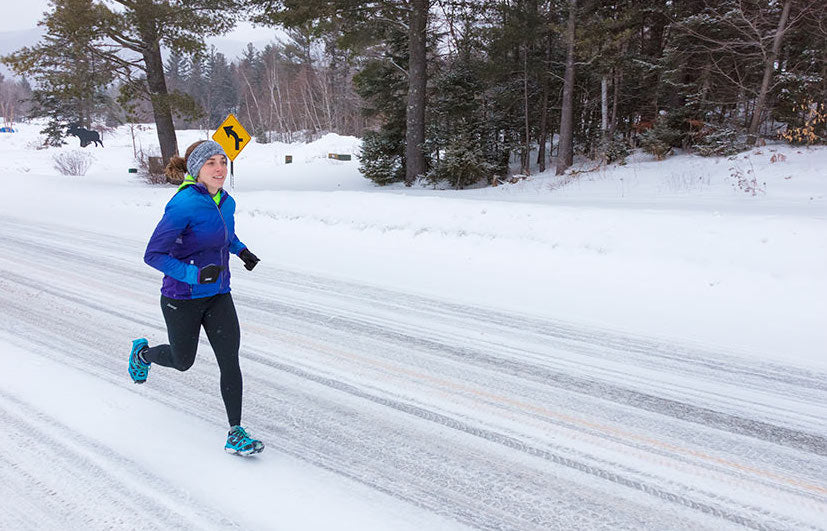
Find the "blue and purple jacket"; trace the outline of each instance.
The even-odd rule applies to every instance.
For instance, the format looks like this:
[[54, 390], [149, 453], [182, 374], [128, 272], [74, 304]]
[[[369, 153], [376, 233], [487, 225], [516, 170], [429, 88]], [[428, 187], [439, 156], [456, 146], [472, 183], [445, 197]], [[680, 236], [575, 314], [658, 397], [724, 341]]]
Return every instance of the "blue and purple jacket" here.
[[[230, 291], [229, 253], [238, 254], [246, 247], [236, 236], [234, 230], [235, 200], [223, 189], [216, 197], [211, 196], [204, 185], [188, 177], [167, 204], [164, 214], [148, 242], [144, 257], [146, 263], [164, 273], [161, 292], [164, 296], [175, 299], [192, 299], [208, 297]], [[217, 281], [209, 284], [198, 284], [199, 269], [211, 264], [224, 266]]]

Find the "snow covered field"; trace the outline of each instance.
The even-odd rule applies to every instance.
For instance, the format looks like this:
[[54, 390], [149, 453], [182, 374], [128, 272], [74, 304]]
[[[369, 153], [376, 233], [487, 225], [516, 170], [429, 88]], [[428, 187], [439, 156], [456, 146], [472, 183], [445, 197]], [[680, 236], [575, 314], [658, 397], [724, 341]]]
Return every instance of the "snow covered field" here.
[[[105, 148], [86, 148], [96, 159], [85, 177], [63, 177], [51, 166], [54, 153], [79, 149], [75, 139], [62, 149], [34, 150], [38, 125], [20, 124], [18, 133], [0, 135], [0, 153], [8, 163], [0, 225], [0, 430], [7, 442], [0, 450], [0, 528], [452, 529], [457, 528], [663, 529], [722, 528], [823, 529], [827, 516], [827, 326], [827, 149], [767, 145], [729, 160], [680, 155], [659, 163], [637, 154], [624, 166], [585, 172], [564, 182], [548, 173], [505, 186], [462, 191], [374, 186], [357, 173], [358, 162], [329, 160], [326, 153], [358, 153], [358, 140], [330, 135], [308, 145], [252, 144], [235, 161], [237, 235], [263, 260], [253, 273], [233, 263], [233, 290], [242, 325], [242, 366], [245, 376], [245, 424], [269, 446], [261, 456], [246, 461], [223, 454], [224, 420], [214, 359], [205, 340], [193, 370], [183, 374], [153, 367], [145, 387], [130, 384], [125, 360], [131, 338], [146, 335], [152, 344], [166, 340], [158, 300], [161, 275], [141, 262], [144, 246], [174, 188], [148, 185], [132, 174], [132, 141], [126, 128], [104, 135]], [[755, 197], [737, 188], [737, 175], [757, 177]], [[205, 132], [178, 132], [182, 149]], [[155, 142], [151, 129], [138, 133], [143, 147]]]

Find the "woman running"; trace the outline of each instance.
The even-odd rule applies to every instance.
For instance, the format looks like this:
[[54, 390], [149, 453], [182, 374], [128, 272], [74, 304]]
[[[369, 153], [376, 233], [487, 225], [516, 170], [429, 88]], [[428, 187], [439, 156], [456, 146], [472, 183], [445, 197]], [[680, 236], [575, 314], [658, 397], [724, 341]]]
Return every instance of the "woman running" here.
[[160, 302], [168, 333], [169, 343], [150, 347], [145, 337], [133, 341], [129, 361], [129, 374], [135, 383], [141, 384], [146, 381], [150, 367], [154, 364], [186, 371], [193, 365], [202, 326], [214, 351], [220, 370], [220, 387], [230, 427], [225, 446], [227, 453], [250, 455], [261, 452], [264, 447], [262, 442], [253, 438], [241, 427], [242, 379], [239, 363], [240, 329], [230, 289], [229, 252], [238, 255], [247, 270], [252, 270], [260, 260], [235, 236], [234, 225], [235, 200], [222, 188], [227, 175], [227, 157], [220, 145], [213, 141], [199, 141], [187, 148], [185, 157], [172, 157], [166, 169], [167, 176], [184, 180], [166, 206], [164, 214], [149, 241], [144, 257], [146, 263], [164, 273]]

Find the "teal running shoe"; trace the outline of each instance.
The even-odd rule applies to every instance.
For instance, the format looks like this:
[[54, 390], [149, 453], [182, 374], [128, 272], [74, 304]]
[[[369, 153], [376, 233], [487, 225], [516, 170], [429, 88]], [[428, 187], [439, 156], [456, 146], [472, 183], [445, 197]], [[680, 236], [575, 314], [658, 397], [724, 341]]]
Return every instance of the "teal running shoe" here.
[[250, 437], [243, 427], [237, 425], [232, 427], [228, 433], [227, 441], [225, 447], [226, 452], [232, 454], [247, 456], [259, 453], [264, 449], [264, 444], [259, 440], [254, 439]]
[[134, 383], [139, 384], [144, 384], [147, 378], [149, 369], [151, 364], [143, 360], [141, 356], [148, 348], [148, 341], [143, 338], [133, 340], [132, 347], [129, 359], [129, 367], [128, 372]]

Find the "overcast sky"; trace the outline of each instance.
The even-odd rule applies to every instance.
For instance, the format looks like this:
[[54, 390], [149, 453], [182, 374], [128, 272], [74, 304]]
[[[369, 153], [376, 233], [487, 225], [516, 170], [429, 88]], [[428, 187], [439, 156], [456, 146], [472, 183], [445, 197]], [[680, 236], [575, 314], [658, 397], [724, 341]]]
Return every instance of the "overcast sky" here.
[[[35, 27], [41, 18], [44, 11], [48, 10], [49, 6], [48, 0], [25, 0], [21, 1], [5, 0], [0, 0], [0, 5], [6, 16], [0, 17], [0, 32], [30, 29]], [[225, 36], [225, 38], [246, 42], [267, 41], [271, 40], [275, 33], [273, 29], [254, 27], [248, 23], [240, 23], [235, 31]], [[7, 16], [12, 10], [14, 16]], [[10, 5], [14, 4], [13, 10]]]
[[14, 16], [11, 15], [12, 7], [11, 9], [12, 0], [0, 0], [0, 4], [4, 5], [5, 16], [0, 17], [0, 31], [9, 31], [29, 29], [35, 27], [40, 18], [42, 13], [47, 9], [49, 3], [45, 0], [31, 0], [14, 2], [13, 12]]

